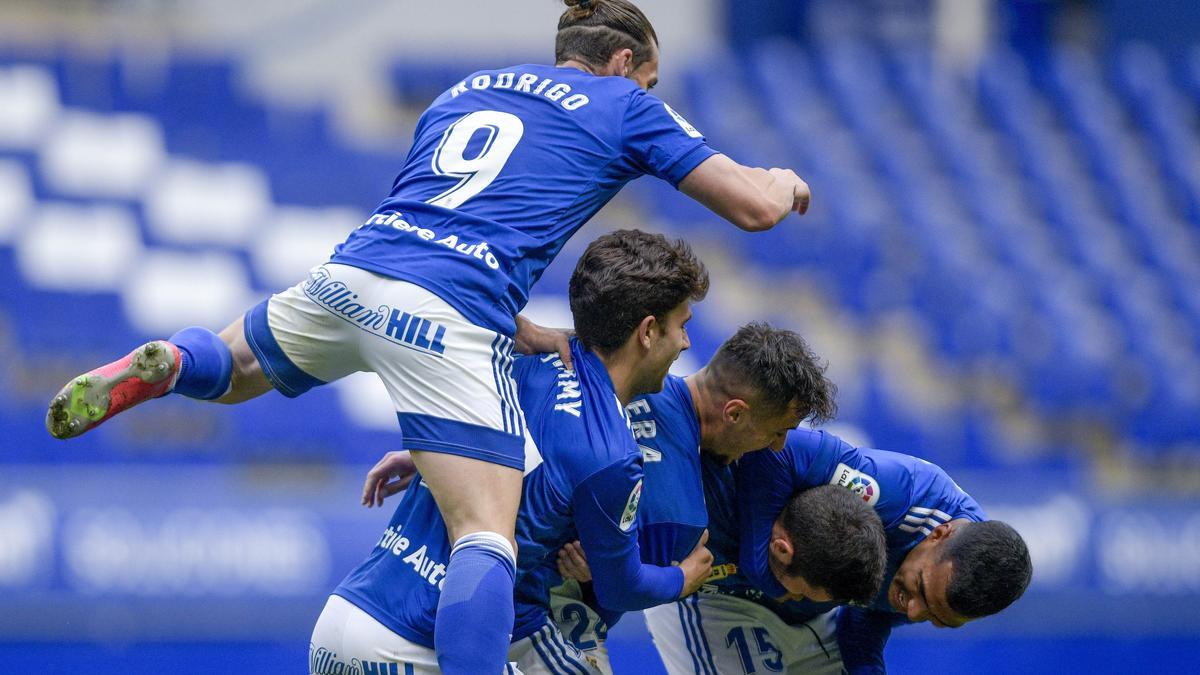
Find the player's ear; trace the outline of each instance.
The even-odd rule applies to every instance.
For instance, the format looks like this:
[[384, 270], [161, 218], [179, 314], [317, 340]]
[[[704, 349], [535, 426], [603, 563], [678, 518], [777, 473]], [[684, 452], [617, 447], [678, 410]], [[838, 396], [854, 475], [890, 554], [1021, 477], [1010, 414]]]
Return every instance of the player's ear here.
[[744, 400], [735, 398], [727, 401], [723, 408], [723, 412], [725, 420], [730, 423], [737, 423], [749, 414], [749, 406]]
[[954, 533], [957, 528], [957, 524], [952, 521], [950, 522], [944, 523], [935, 527], [927, 538], [940, 543], [947, 539]]
[[794, 552], [792, 543], [780, 521], [776, 520], [773, 524], [770, 544], [769, 548], [771, 557], [776, 559], [780, 563], [786, 566], [791, 563]]
[[610, 59], [609, 68], [610, 73], [623, 77], [628, 77], [633, 70], [633, 51], [628, 48], [623, 48], [613, 53]]
[[660, 327], [656, 318], [652, 315], [648, 315], [642, 319], [635, 331], [635, 337], [638, 342], [643, 348], [648, 349], [652, 346], [653, 342]]

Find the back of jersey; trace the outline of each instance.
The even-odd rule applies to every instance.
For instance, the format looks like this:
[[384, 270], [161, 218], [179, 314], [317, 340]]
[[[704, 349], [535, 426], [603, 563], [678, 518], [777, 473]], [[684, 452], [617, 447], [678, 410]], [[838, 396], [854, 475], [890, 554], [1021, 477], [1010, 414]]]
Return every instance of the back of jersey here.
[[370, 219], [339, 248], [333, 259], [427, 287], [480, 325], [511, 333], [511, 319], [527, 300], [528, 291], [568, 238], [632, 178], [649, 172], [675, 184], [712, 153], [697, 132], [660, 100], [640, 90], [631, 79], [596, 76], [575, 68], [529, 64], [473, 74], [438, 98], [422, 116], [408, 157], [389, 194]]

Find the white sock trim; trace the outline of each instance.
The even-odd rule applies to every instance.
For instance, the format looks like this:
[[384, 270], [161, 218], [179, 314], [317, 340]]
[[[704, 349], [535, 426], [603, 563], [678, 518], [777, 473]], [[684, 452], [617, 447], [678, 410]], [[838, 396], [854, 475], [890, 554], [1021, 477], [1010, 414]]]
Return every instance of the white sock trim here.
[[473, 546], [485, 548], [489, 548], [502, 554], [515, 566], [515, 552], [508, 538], [496, 532], [480, 531], [465, 535], [457, 540], [452, 547], [451, 559], [460, 548], [467, 546]]

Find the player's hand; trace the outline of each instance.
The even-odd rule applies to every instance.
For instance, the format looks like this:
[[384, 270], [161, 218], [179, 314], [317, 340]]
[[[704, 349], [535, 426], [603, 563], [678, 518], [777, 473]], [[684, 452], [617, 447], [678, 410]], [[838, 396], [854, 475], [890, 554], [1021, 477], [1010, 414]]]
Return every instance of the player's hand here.
[[789, 169], [772, 168], [767, 171], [784, 190], [791, 189], [791, 206], [789, 211], [804, 215], [808, 209], [811, 198], [811, 192], [808, 184], [793, 171]]
[[361, 503], [368, 508], [375, 506], [382, 507], [385, 498], [393, 495], [405, 489], [411, 482], [416, 472], [416, 468], [409, 451], [393, 451], [387, 453], [368, 473], [364, 485]]
[[558, 554], [557, 564], [560, 575], [566, 578], [570, 578], [582, 583], [592, 582], [592, 578], [581, 543], [577, 540], [564, 545]]
[[710, 575], [713, 561], [713, 555], [706, 546], [709, 535], [707, 528], [703, 533], [696, 547], [678, 566], [684, 571], [684, 585], [679, 597], [683, 598], [697, 591]]
[[565, 367], [569, 370], [573, 369], [570, 352], [569, 339], [575, 332], [567, 329], [556, 329], [539, 326], [518, 314], [516, 321], [515, 350], [522, 354], [558, 353]]

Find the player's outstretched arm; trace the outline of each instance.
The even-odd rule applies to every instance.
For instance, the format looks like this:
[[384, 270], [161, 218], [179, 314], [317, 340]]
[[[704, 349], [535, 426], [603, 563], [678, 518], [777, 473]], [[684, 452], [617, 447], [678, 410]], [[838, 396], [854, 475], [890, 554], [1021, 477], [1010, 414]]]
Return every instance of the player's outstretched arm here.
[[724, 154], [716, 154], [704, 161], [687, 175], [678, 185], [680, 190], [741, 229], [748, 231], [763, 231], [771, 228], [793, 212], [803, 214], [807, 211], [810, 200], [810, 187], [791, 170], [778, 168], [766, 169], [742, 166]]
[[410, 484], [416, 473], [416, 468], [409, 451], [393, 451], [387, 453], [368, 473], [364, 485], [361, 503], [368, 508], [375, 506], [382, 507], [385, 498], [391, 496], [404, 489]]

